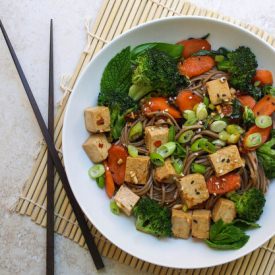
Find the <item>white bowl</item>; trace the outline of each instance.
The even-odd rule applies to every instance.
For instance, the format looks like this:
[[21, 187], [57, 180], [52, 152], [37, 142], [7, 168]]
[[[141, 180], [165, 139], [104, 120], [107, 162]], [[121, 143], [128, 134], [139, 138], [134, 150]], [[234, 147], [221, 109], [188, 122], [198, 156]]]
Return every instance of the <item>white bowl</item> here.
[[69, 100], [64, 120], [63, 135], [63, 150], [65, 167], [72, 190], [83, 211], [96, 228], [109, 240], [123, 250], [132, 255], [143, 260], [162, 266], [177, 268], [202, 268], [222, 264], [234, 260], [247, 254], [255, 249], [271, 238], [275, 231], [274, 215], [275, 203], [275, 184], [271, 185], [266, 197], [267, 201], [259, 223], [262, 228], [247, 232], [251, 236], [247, 244], [239, 250], [220, 251], [211, 249], [201, 241], [196, 241], [191, 238], [187, 240], [170, 238], [161, 240], [149, 235], [140, 232], [135, 229], [134, 220], [123, 215], [117, 216], [110, 213], [109, 202], [104, 190], [99, 189], [96, 184], [88, 176], [87, 172], [92, 164], [82, 149], [82, 145], [88, 136], [84, 123], [83, 111], [86, 107], [96, 105], [98, 93], [100, 89], [100, 80], [104, 69], [109, 60], [117, 53], [127, 46], [133, 46], [147, 42], [159, 41], [173, 43], [189, 37], [200, 37], [210, 32], [209, 40], [214, 50], [221, 46], [231, 49], [243, 45], [249, 46], [256, 55], [260, 67], [271, 70], [275, 76], [275, 53], [272, 47], [253, 34], [237, 26], [217, 20], [201, 17], [191, 17], [171, 17], [150, 22], [134, 28], [128, 31], [111, 42], [97, 54], [82, 73], [76, 84]]

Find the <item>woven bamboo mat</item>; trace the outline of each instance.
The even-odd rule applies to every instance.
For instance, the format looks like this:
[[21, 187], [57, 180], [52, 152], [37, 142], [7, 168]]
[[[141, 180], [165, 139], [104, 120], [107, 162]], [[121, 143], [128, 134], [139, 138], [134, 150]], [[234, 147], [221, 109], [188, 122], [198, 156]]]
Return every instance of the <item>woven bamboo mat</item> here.
[[[80, 58], [74, 73], [70, 78], [64, 79], [63, 84], [64, 96], [55, 118], [55, 141], [57, 149], [61, 149], [61, 142], [63, 118], [66, 105], [72, 89], [80, 73], [89, 62], [94, 55], [104, 47], [104, 45], [120, 34], [133, 27], [144, 22], [159, 18], [180, 15], [198, 15], [216, 18], [231, 22], [241, 26], [253, 32], [266, 41], [275, 47], [275, 39], [265, 32], [257, 27], [242, 23], [234, 19], [223, 16], [215, 12], [199, 8], [183, 0], [105, 0], [100, 10], [96, 20], [91, 30], [88, 22], [86, 25], [88, 38], [86, 47]], [[90, 223], [89, 225], [92, 233], [95, 237], [98, 248], [102, 255], [113, 259], [130, 266], [137, 270], [144, 271], [155, 274], [260, 274], [275, 274], [275, 255], [274, 251], [275, 245], [275, 236], [261, 247], [252, 253], [233, 262], [226, 264], [210, 268], [193, 270], [185, 270], [173, 269], [157, 266], [140, 260], [124, 252], [115, 246], [103, 236]], [[45, 144], [43, 144], [40, 152], [36, 159], [33, 169], [28, 181], [24, 187], [15, 209], [17, 213], [31, 217], [32, 221], [44, 227], [46, 226], [46, 171], [47, 149]], [[60, 234], [72, 240], [81, 246], [85, 247], [84, 239], [79, 228], [75, 217], [64, 190], [57, 174], [55, 176], [55, 231]]]

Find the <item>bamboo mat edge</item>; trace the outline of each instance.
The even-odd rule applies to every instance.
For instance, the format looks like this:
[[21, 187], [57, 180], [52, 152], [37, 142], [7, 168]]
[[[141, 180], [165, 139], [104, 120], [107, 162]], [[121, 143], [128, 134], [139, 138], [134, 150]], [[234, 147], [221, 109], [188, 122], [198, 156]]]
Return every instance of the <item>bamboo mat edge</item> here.
[[[228, 16], [224, 16], [216, 12], [199, 8], [194, 5], [182, 0], [104, 0], [100, 10], [92, 28], [90, 28], [89, 22], [86, 22], [87, 37], [87, 44], [80, 58], [76, 68], [73, 74], [70, 78], [63, 79], [62, 87], [64, 91], [64, 96], [56, 115], [55, 120], [55, 141], [57, 149], [61, 151], [62, 126], [65, 108], [71, 92], [76, 81], [79, 75], [94, 55], [116, 36], [137, 25], [158, 18], [179, 15], [197, 15], [215, 18], [230, 22], [243, 27], [254, 33], [266, 41], [273, 46], [275, 46], [275, 39], [265, 32], [257, 27], [247, 24], [241, 22]], [[274, 252], [275, 242], [275, 236], [261, 247], [248, 255], [230, 263], [219, 266], [209, 268], [192, 270], [184, 270], [161, 267], [140, 260], [124, 252], [115, 246], [102, 235], [89, 223], [90, 229], [95, 238], [96, 243], [102, 255], [111, 258], [128, 265], [138, 270], [156, 274], [240, 274], [275, 274], [275, 256]], [[23, 188], [22, 193], [17, 202], [14, 210], [18, 213], [22, 215], [30, 216], [35, 223], [44, 227], [46, 226], [46, 165], [47, 149], [44, 143], [37, 157], [30, 176], [27, 183]], [[59, 234], [64, 236], [85, 247], [84, 239], [79, 228], [64, 190], [57, 174], [55, 174], [55, 231]], [[60, 155], [62, 158], [62, 151]]]

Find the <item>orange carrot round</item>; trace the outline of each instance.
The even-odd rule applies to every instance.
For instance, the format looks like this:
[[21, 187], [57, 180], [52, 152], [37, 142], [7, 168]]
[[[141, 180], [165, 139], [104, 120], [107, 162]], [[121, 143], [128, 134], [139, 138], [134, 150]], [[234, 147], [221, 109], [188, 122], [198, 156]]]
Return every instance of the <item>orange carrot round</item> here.
[[253, 108], [253, 111], [256, 116], [263, 115], [269, 115], [270, 117], [275, 110], [275, 97], [271, 95], [266, 95], [258, 102], [256, 104]]
[[143, 106], [143, 110], [145, 114], [152, 113], [150, 112], [163, 111], [168, 112], [170, 115], [177, 119], [177, 118], [181, 118], [181, 113], [175, 108], [171, 106], [168, 102], [166, 98], [162, 97], [151, 97]]
[[192, 56], [179, 63], [178, 67], [180, 74], [184, 75], [190, 78], [200, 75], [208, 71], [214, 67], [215, 66], [215, 62], [213, 58], [209, 56]]
[[[243, 146], [245, 150], [250, 151], [257, 149], [260, 146], [267, 141], [270, 135], [271, 130], [272, 126], [265, 128], [260, 128], [255, 125], [254, 125], [246, 132], [243, 141]], [[255, 134], [253, 133], [259, 133], [261, 136], [261, 144], [257, 145], [259, 146], [249, 147], [248, 144], [248, 138], [251, 134]]]
[[184, 46], [182, 54], [183, 57], [186, 58], [190, 57], [193, 54], [201, 50], [211, 50], [211, 46], [209, 42], [205, 39], [190, 39], [186, 40], [183, 40], [177, 43]]
[[176, 104], [180, 110], [182, 112], [186, 110], [192, 110], [196, 104], [202, 102], [202, 99], [191, 91], [187, 90], [182, 90], [178, 95], [176, 99]]
[[241, 103], [243, 106], [246, 106], [252, 109], [255, 106], [256, 102], [254, 98], [248, 95], [240, 95], [238, 96], [237, 97], [237, 98]]
[[126, 162], [128, 154], [126, 150], [123, 146], [119, 145], [112, 145], [108, 152], [108, 166], [112, 174], [114, 182], [119, 185], [123, 184], [125, 175], [126, 166]]
[[106, 161], [104, 161], [105, 173], [105, 189], [106, 193], [110, 199], [111, 198], [112, 198], [114, 194], [115, 190], [115, 184], [112, 176], [111, 171], [110, 171]]
[[224, 194], [235, 190], [240, 188], [240, 175], [236, 173], [230, 173], [223, 176], [218, 177], [214, 176], [211, 176], [207, 182], [207, 187], [210, 194]]
[[254, 77], [254, 82], [259, 81], [261, 86], [268, 85], [272, 85], [273, 83], [273, 79], [272, 72], [268, 70], [256, 70], [256, 73]]

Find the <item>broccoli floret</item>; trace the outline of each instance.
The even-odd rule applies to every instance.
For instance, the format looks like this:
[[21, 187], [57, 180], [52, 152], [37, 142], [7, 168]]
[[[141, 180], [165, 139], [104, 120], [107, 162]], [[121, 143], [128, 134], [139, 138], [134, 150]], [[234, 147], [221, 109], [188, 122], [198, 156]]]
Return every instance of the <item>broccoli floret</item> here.
[[109, 107], [110, 111], [111, 119], [111, 134], [114, 139], [119, 139], [121, 131], [125, 124], [125, 115], [130, 112], [137, 108], [137, 104], [128, 96], [128, 92], [131, 85], [131, 81], [132, 71], [130, 57], [130, 46], [124, 49], [110, 60], [105, 69], [101, 80], [100, 87], [100, 92], [98, 98], [98, 105], [103, 105]]
[[230, 83], [233, 87], [242, 91], [246, 91], [254, 76], [256, 71], [257, 65], [258, 65], [254, 53], [247, 47], [241, 46], [234, 51], [227, 53], [226, 58], [222, 61], [217, 63], [217, 67], [219, 70], [226, 71], [230, 73]]
[[250, 108], [247, 106], [244, 107], [243, 117], [243, 121], [245, 125], [250, 126], [255, 123], [255, 117], [254, 113], [251, 108]]
[[241, 194], [237, 193], [233, 193], [229, 195], [229, 199], [233, 201], [235, 204], [236, 210], [239, 217], [240, 218], [250, 222], [254, 222], [258, 220], [263, 211], [263, 208], [265, 204], [265, 198], [261, 190], [254, 188], [252, 188], [248, 190]]
[[145, 197], [140, 200], [136, 206], [133, 211], [136, 218], [136, 226], [137, 230], [143, 231], [143, 232], [154, 235], [158, 237], [166, 237], [171, 236], [171, 214], [169, 209], [165, 207], [160, 206], [157, 202], [149, 198]]
[[167, 97], [176, 95], [178, 89], [183, 88], [187, 86], [189, 82], [186, 77], [179, 74], [177, 67], [177, 61], [167, 54], [163, 52], [156, 49], [149, 49], [137, 57], [136, 62], [136, 67], [133, 74], [132, 79], [132, 86], [130, 87], [129, 94], [130, 97], [137, 101], [143, 97], [150, 92], [154, 91], [159, 92], [163, 96]]
[[[266, 177], [270, 179], [275, 178], [275, 138], [273, 137], [271, 140], [265, 143], [260, 147], [257, 150], [257, 154], [258, 158], [264, 169]], [[274, 131], [271, 133], [274, 135]]]

